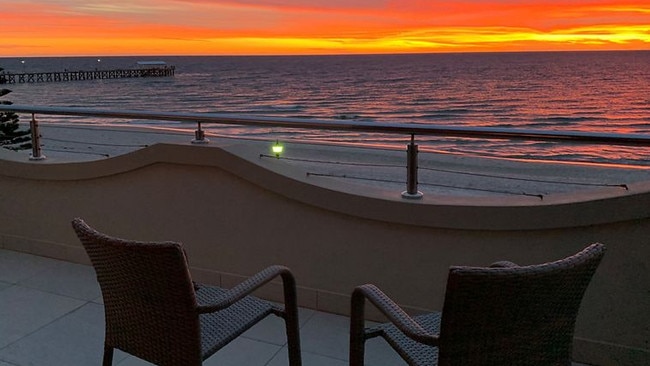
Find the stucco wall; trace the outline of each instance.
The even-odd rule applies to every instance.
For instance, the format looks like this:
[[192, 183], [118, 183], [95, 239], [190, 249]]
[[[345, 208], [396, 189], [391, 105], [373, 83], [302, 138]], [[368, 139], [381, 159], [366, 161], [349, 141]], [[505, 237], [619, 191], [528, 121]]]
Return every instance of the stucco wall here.
[[[544, 201], [518, 198], [476, 199], [426, 196], [422, 201], [408, 201], [391, 192], [311, 178], [272, 159], [261, 160], [243, 144], [218, 147], [161, 144], [124, 156], [95, 162], [60, 164], [21, 163], [0, 160], [0, 236], [2, 247], [84, 263], [89, 263], [69, 224], [72, 218], [81, 217], [97, 229], [111, 235], [141, 240], [174, 240], [185, 244], [195, 279], [228, 286], [272, 263], [289, 265], [297, 277], [300, 305], [332, 312], [347, 313], [351, 291], [357, 284], [374, 283], [411, 311], [441, 308], [449, 265], [485, 265], [504, 258], [524, 265], [556, 260], [576, 252], [593, 242], [603, 242], [609, 249], [586, 294], [576, 328], [575, 358], [582, 362], [605, 365], [649, 365], [650, 305], [650, 248], [648, 236], [650, 229], [650, 184], [635, 184], [627, 192], [594, 191], [545, 197]], [[271, 289], [261, 294], [273, 298], [278, 294]]]

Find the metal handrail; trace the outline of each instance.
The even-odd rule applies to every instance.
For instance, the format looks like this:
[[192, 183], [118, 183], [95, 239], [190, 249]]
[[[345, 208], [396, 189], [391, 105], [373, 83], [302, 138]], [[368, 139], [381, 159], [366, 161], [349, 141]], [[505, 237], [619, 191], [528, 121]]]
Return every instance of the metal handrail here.
[[110, 110], [83, 108], [27, 106], [14, 105], [0, 105], [0, 111], [12, 111], [18, 113], [81, 116], [128, 119], [134, 119], [202, 123], [293, 128], [301, 129], [340, 130], [409, 135], [429, 135], [463, 137], [552, 141], [576, 141], [580, 142], [619, 145], [650, 146], [650, 135], [572, 131], [536, 130], [530, 129], [437, 125], [410, 123], [395, 123], [343, 120], [330, 120], [299, 118], [266, 117], [211, 113], [163, 112], [128, 110]]
[[[418, 151], [414, 135], [429, 135], [453, 137], [504, 139], [573, 142], [630, 146], [650, 146], [650, 135], [638, 134], [604, 133], [577, 131], [566, 131], [487, 127], [437, 125], [410, 123], [394, 123], [363, 121], [310, 119], [303, 118], [267, 117], [212, 113], [162, 112], [127, 110], [111, 110], [84, 108], [11, 105], [0, 105], [0, 112], [32, 113], [31, 126], [33, 132], [38, 130], [35, 114], [97, 117], [106, 118], [133, 119], [198, 123], [194, 143], [207, 143], [200, 125], [205, 123], [235, 125], [275, 127], [302, 129], [333, 130], [410, 135], [411, 140], [408, 146], [407, 190], [401, 194], [406, 198], [420, 198], [423, 194], [417, 190], [417, 157]], [[40, 153], [39, 135], [35, 132], [32, 143], [34, 147], [31, 159], [38, 160], [45, 158]]]

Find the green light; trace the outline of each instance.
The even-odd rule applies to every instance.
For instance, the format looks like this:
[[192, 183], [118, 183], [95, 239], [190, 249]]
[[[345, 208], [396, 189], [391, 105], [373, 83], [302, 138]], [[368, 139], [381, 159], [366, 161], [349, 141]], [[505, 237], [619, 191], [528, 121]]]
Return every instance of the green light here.
[[280, 158], [281, 153], [282, 154], [284, 147], [279, 141], [276, 141], [274, 145], [272, 147], [272, 151], [276, 158]]

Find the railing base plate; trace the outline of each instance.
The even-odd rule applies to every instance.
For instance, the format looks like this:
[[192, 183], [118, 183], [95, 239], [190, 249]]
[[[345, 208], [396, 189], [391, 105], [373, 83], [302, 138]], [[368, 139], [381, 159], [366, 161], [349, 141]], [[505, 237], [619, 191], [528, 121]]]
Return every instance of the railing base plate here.
[[44, 155], [37, 156], [33, 156], [31, 153], [29, 159], [31, 161], [36, 161], [45, 160], [46, 158], [46, 156]]
[[418, 193], [410, 193], [407, 191], [405, 191], [401, 193], [402, 198], [409, 199], [420, 199], [423, 197], [423, 193], [419, 191], [416, 192]]

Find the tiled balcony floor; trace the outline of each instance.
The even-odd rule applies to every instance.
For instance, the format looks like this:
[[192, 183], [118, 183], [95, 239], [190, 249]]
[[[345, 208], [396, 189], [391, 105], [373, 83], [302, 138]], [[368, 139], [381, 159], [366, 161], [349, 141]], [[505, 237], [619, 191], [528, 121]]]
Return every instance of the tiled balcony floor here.
[[[100, 292], [92, 267], [81, 265], [0, 249], [0, 366], [52, 366], [101, 365], [104, 322]], [[349, 318], [301, 308], [300, 312], [303, 364], [307, 366], [342, 366], [348, 364], [348, 334]], [[270, 316], [206, 361], [205, 365], [218, 365], [275, 366], [288, 365], [283, 323], [280, 319]], [[380, 338], [368, 341], [367, 362], [368, 366], [406, 365]], [[150, 364], [117, 350], [113, 365], [129, 366]]]

